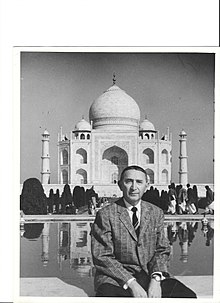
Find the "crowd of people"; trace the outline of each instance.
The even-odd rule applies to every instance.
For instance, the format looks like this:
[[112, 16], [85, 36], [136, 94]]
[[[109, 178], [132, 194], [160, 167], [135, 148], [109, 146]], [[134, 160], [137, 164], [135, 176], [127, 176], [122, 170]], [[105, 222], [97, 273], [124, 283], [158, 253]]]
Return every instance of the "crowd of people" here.
[[[168, 187], [168, 190], [162, 190], [160, 194], [159, 190], [155, 187], [151, 186], [143, 195], [142, 199], [160, 207], [164, 212], [166, 214], [173, 214], [171, 215], [180, 214], [198, 214], [199, 208], [204, 208], [206, 214], [214, 214], [214, 193], [211, 188], [207, 185], [205, 186], [206, 192], [206, 197], [200, 198], [198, 195], [197, 185], [190, 186], [189, 182], [186, 186], [179, 185], [175, 185], [175, 183], [171, 183]], [[95, 215], [98, 210], [113, 200], [104, 196], [99, 198], [96, 195], [90, 197], [88, 204], [88, 214]]]
[[[155, 187], [151, 186], [143, 195], [142, 199], [160, 207], [166, 214], [197, 214], [199, 208], [204, 208], [206, 213], [214, 214], [214, 193], [208, 185], [205, 186], [206, 190], [206, 196], [200, 199], [198, 196], [197, 186], [193, 184], [193, 187], [189, 184], [185, 187], [181, 185], [175, 185], [175, 183], [171, 183], [168, 187], [168, 190], [162, 190], [161, 192]], [[88, 194], [86, 195], [87, 199], [78, 198], [73, 200], [87, 200], [82, 205], [88, 205], [88, 214], [95, 215], [98, 210], [109, 203], [113, 202], [116, 200], [115, 198], [99, 197], [92, 187], [92, 189], [88, 190]], [[73, 198], [71, 194], [64, 196], [65, 190], [61, 197], [58, 201], [58, 207], [62, 210], [62, 206], [64, 205], [65, 211], [57, 210], [55, 213], [77, 214], [78, 206], [79, 203], [72, 203]], [[51, 193], [48, 199], [48, 212], [53, 212], [49, 210], [57, 205], [56, 200], [56, 195], [54, 195], [55, 198], [51, 197]]]
[[88, 207], [88, 214], [93, 215], [95, 215], [98, 210], [109, 203], [109, 201], [107, 197], [102, 197], [98, 199], [97, 198], [96, 196], [91, 196], [90, 200], [89, 198]]
[[[175, 185], [175, 183], [171, 183], [168, 187], [168, 191], [162, 190], [160, 194], [158, 189], [151, 186], [150, 189], [145, 192], [142, 198], [144, 200], [152, 203], [158, 206], [163, 209], [164, 213], [173, 215], [178, 214], [197, 214], [198, 212], [200, 199], [199, 199], [197, 187], [196, 185], [191, 186], [189, 183], [185, 186], [181, 185]], [[214, 214], [214, 193], [208, 185], [206, 185], [206, 196], [203, 200], [203, 208], [205, 208], [205, 213], [209, 213]]]

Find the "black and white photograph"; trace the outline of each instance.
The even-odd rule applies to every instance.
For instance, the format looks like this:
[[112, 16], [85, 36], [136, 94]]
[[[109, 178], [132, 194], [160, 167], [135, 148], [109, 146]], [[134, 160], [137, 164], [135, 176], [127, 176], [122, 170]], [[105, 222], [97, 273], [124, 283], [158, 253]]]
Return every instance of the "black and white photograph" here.
[[149, 302], [154, 301], [170, 302], [170, 297], [181, 302], [186, 301], [219, 302], [220, 294], [219, 280], [220, 266], [218, 243], [220, 206], [215, 201], [219, 201], [219, 112], [220, 80], [219, 25], [219, 1], [195, 0], [182, 1], [168, 0], [109, 1], [47, 0], [0, 0], [0, 121], [1, 141], [0, 156], [1, 212], [0, 229], [1, 248], [0, 253], [0, 302], [33, 303], [97, 302], [101, 297], [110, 302], [119, 302], [119, 297], [138, 298], [147, 298]]
[[42, 48], [19, 47], [15, 50], [17, 71], [15, 80], [19, 88], [20, 116], [20, 206], [19, 231], [20, 257], [19, 296], [27, 299], [33, 297], [99, 297], [193, 298], [212, 300], [214, 283], [214, 242], [215, 192], [214, 167], [215, 119], [216, 51], [205, 47], [201, 49], [158, 48], [153, 51], [146, 48], [74, 48], [62, 47]]

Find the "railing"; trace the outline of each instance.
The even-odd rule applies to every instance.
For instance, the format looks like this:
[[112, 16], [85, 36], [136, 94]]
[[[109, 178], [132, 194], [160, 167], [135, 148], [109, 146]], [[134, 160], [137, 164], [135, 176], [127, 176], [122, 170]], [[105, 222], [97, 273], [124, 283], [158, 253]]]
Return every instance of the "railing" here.
[[[84, 214], [82, 215], [25, 215], [21, 216], [20, 220], [20, 224], [31, 223], [54, 222], [63, 222], [80, 221], [84, 221], [93, 222], [95, 218], [95, 215], [88, 215]], [[188, 215], [190, 214], [182, 215], [169, 215], [165, 214], [165, 222], [168, 221], [200, 221], [204, 219], [204, 214]], [[207, 214], [206, 216], [205, 214], [205, 218], [212, 221], [214, 220], [214, 216], [209, 214]]]

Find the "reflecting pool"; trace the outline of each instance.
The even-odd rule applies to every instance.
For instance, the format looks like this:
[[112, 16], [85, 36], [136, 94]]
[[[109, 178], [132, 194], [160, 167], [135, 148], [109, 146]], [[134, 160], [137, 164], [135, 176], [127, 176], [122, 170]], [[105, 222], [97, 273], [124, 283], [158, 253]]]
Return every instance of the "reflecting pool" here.
[[[92, 262], [90, 246], [91, 242], [90, 236], [91, 222], [83, 221], [73, 221], [75, 222], [41, 223], [33, 223], [25, 224], [21, 234], [20, 261], [20, 277], [57, 277], [68, 283], [82, 288], [86, 286], [86, 293], [93, 292], [93, 283], [94, 267]], [[213, 275], [214, 228], [213, 227], [213, 221], [204, 226], [200, 221], [185, 222], [187, 221], [177, 222], [165, 221], [165, 231], [170, 242], [172, 250], [169, 271], [174, 275], [190, 275], [194, 276], [201, 275]]]

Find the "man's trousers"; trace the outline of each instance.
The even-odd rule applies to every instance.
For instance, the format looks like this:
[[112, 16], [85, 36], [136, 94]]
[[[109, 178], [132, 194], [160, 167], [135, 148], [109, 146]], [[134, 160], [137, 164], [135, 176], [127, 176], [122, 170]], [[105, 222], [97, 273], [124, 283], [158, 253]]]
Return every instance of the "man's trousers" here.
[[[162, 298], [197, 298], [196, 294], [189, 288], [181, 282], [178, 280], [174, 278], [166, 278], [160, 282], [161, 284], [162, 294]], [[132, 292], [128, 289], [126, 290], [122, 287], [113, 285], [109, 283], [103, 283], [98, 289], [96, 293], [97, 298], [98, 297], [132, 297]], [[147, 292], [150, 280], [150, 278], [145, 272], [141, 271], [141, 272], [135, 275], [135, 277], [137, 281], [145, 290]]]

